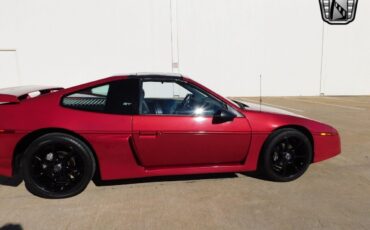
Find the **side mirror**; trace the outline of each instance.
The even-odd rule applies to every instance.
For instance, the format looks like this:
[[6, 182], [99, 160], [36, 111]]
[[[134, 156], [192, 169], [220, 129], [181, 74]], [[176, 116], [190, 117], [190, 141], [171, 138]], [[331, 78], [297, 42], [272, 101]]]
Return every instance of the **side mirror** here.
[[229, 111], [224, 109], [220, 109], [214, 114], [212, 123], [217, 124], [226, 122], [231, 121], [236, 117], [236, 115]]

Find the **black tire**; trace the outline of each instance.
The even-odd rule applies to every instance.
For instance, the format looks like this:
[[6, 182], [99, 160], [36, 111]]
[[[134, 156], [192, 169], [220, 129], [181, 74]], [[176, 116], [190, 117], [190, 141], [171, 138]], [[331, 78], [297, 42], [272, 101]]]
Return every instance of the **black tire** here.
[[34, 140], [27, 148], [22, 158], [21, 164], [22, 172], [26, 187], [28, 191], [37, 196], [45, 198], [50, 198], [54, 199], [72, 197], [82, 192], [87, 186], [95, 173], [96, 165], [93, 154], [88, 146], [81, 140], [73, 136], [63, 133], [48, 133]]
[[308, 168], [312, 160], [313, 155], [311, 142], [306, 135], [296, 129], [288, 128], [277, 130], [277, 131], [270, 135], [264, 145], [261, 155], [259, 170], [265, 178], [273, 181], [284, 182], [292, 181], [303, 175]]

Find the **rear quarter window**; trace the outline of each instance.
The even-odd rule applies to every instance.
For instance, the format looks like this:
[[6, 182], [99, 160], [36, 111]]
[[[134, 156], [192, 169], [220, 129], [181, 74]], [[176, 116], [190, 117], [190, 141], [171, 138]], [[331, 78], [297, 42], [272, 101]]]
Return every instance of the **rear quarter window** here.
[[107, 84], [105, 85], [104, 85], [79, 91], [75, 93], [65, 96], [62, 100], [62, 105], [66, 107], [81, 110], [101, 112], [104, 112], [106, 107], [108, 94], [110, 86], [111, 85]]
[[73, 109], [86, 111], [106, 113], [113, 114], [138, 114], [139, 83], [139, 81], [135, 79], [127, 79], [125, 80], [116, 81], [105, 84], [81, 90], [70, 94], [63, 97], [61, 101], [61, 106]]

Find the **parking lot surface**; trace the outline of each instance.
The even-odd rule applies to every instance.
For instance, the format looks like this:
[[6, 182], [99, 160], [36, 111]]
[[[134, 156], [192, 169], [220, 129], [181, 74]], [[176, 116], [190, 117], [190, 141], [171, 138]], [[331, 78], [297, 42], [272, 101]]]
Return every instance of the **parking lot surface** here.
[[[7, 185], [8, 181], [2, 177], [0, 188], [0, 227], [8, 225], [9, 229], [169, 229], [370, 229], [370, 97], [277, 97], [263, 98], [263, 104], [283, 109], [333, 125], [339, 130], [342, 141], [342, 154], [330, 160], [311, 165], [304, 176], [295, 181], [287, 183], [270, 182], [243, 174], [230, 174], [174, 177], [139, 180], [121, 181], [115, 185], [95, 186], [92, 182], [83, 193], [75, 197], [61, 200], [49, 200], [36, 197], [27, 192], [23, 183], [16, 187]], [[259, 98], [242, 98], [248, 102], [258, 102]]]

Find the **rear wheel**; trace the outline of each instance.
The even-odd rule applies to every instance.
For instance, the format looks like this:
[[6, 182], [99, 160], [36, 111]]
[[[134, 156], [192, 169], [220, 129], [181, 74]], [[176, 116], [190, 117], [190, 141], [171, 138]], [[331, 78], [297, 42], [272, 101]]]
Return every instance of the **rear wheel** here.
[[276, 181], [285, 182], [294, 180], [303, 175], [309, 166], [312, 160], [312, 147], [310, 142], [306, 135], [295, 129], [287, 128], [276, 131], [269, 137], [264, 147], [262, 154], [262, 161], [260, 167], [261, 172], [269, 179]]
[[78, 194], [84, 190], [94, 175], [95, 169], [95, 163], [93, 155], [88, 146], [76, 137], [62, 133], [51, 133], [42, 136], [33, 141], [26, 150], [22, 160], [22, 172], [26, 187], [29, 191], [35, 195], [46, 198], [64, 198], [73, 196]]

